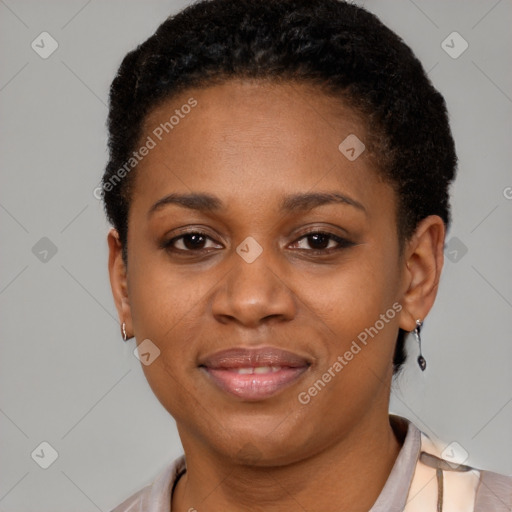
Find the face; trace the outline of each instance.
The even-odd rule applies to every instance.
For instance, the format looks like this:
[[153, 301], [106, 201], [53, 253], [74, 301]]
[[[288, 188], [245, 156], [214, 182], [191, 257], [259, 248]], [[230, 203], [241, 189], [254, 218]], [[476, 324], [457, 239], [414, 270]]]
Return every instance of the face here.
[[[149, 338], [150, 353], [161, 353], [143, 370], [156, 396], [177, 422], [185, 450], [191, 445], [230, 459], [251, 457], [261, 465], [292, 462], [324, 449], [348, 433], [387, 414], [394, 347], [399, 327], [412, 329], [410, 313], [405, 320], [405, 296], [410, 283], [410, 270], [400, 258], [396, 226], [396, 199], [392, 186], [380, 180], [368, 149], [355, 158], [354, 134], [363, 144], [367, 136], [363, 125], [351, 110], [305, 85], [233, 81], [205, 89], [192, 89], [158, 107], [147, 117], [141, 145], [155, 146], [138, 162], [128, 223], [128, 268], [122, 271], [120, 252], [111, 239], [111, 274], [120, 313], [138, 344]], [[338, 145], [352, 134], [351, 142], [343, 154]], [[171, 128], [161, 128], [174, 115]]]

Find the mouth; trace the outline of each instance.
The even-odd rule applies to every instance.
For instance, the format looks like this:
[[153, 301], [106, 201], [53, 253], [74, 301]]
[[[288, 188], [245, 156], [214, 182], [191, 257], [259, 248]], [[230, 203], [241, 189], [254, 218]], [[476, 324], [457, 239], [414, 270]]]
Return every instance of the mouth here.
[[307, 370], [311, 364], [309, 360], [294, 353], [271, 347], [265, 347], [256, 349], [238, 348], [221, 351], [210, 356], [201, 361], [199, 366], [207, 375], [210, 381], [219, 389], [231, 395], [247, 401], [256, 401], [265, 399], [275, 395], [296, 382]]

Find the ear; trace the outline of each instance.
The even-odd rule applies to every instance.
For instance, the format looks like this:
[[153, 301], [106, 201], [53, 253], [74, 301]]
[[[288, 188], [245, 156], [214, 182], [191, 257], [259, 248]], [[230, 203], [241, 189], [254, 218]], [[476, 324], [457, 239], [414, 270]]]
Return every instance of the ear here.
[[128, 339], [131, 338], [133, 335], [132, 319], [128, 296], [127, 276], [126, 267], [122, 257], [122, 246], [117, 229], [111, 228], [108, 234], [107, 239], [109, 250], [109, 256], [108, 265], [111, 287], [113, 296], [120, 321], [120, 326], [124, 321]]
[[400, 327], [407, 332], [414, 330], [417, 319], [424, 320], [434, 303], [438, 289], [440, 277], [444, 261], [444, 253], [445, 225], [440, 216], [432, 215], [422, 220], [418, 225], [413, 235], [404, 248], [403, 288], [402, 303], [403, 308], [400, 313]]

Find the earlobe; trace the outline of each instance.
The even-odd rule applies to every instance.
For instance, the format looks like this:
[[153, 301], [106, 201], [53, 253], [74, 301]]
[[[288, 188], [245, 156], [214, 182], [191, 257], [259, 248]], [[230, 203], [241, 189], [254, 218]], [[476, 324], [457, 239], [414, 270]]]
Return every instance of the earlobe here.
[[431, 215], [422, 220], [418, 225], [413, 235], [406, 245], [404, 260], [404, 285], [402, 299], [402, 308], [399, 327], [409, 332], [415, 329], [417, 320], [423, 321], [432, 307], [436, 297], [444, 259], [443, 251], [444, 247], [445, 229], [444, 221], [438, 215]]
[[[116, 229], [111, 228], [107, 236], [107, 240], [109, 248], [109, 256], [108, 265], [111, 287], [113, 296], [120, 322], [120, 327], [123, 337], [125, 331], [127, 339], [133, 336], [129, 333], [133, 333], [131, 312], [129, 303], [126, 266], [122, 257], [122, 244], [120, 240], [119, 235]], [[123, 330], [123, 323], [124, 325], [124, 333]]]

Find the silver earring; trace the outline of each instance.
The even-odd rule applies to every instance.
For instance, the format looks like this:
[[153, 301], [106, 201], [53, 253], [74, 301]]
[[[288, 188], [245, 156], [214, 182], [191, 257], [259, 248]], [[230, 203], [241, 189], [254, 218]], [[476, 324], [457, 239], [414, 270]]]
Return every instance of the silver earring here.
[[414, 334], [418, 343], [419, 347], [419, 355], [417, 359], [418, 364], [423, 372], [426, 368], [427, 364], [425, 359], [422, 354], [421, 345], [421, 339], [420, 332], [423, 322], [419, 319], [417, 320], [416, 321], [416, 326], [414, 330]]
[[122, 331], [123, 339], [126, 343], [127, 340], [126, 325], [124, 321], [122, 324]]

